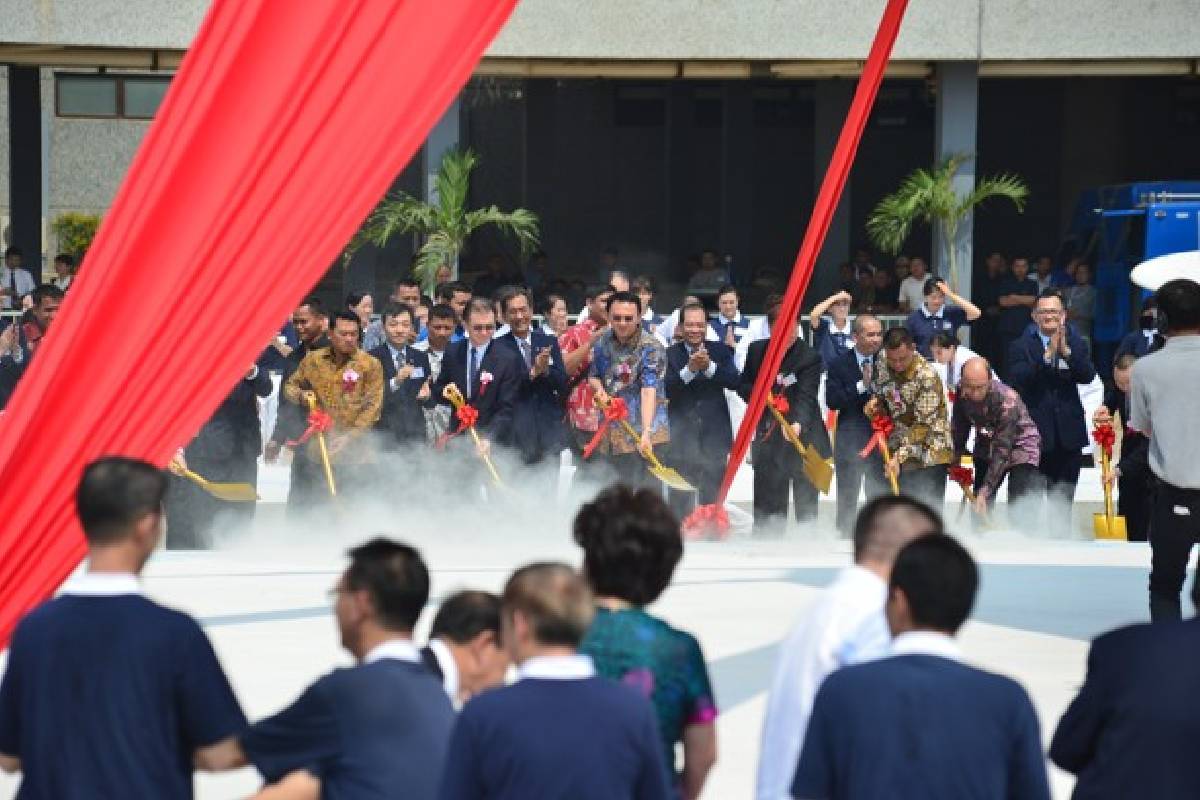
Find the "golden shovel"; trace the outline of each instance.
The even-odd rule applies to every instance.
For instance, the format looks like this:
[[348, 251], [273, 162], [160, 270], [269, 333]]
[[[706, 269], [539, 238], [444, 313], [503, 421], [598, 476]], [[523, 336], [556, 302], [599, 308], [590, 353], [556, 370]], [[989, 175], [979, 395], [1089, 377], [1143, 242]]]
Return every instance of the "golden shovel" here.
[[1093, 514], [1094, 539], [1127, 541], [1126, 519], [1122, 516], [1114, 515], [1113, 510], [1112, 488], [1110, 477], [1112, 473], [1111, 458], [1109, 450], [1101, 445], [1101, 474], [1104, 496], [1104, 514]]
[[[504, 486], [489, 456], [480, 451], [481, 441], [475, 428], [472, 424], [468, 429], [476, 446], [476, 452], [485, 464], [495, 484], [499, 487]], [[451, 383], [446, 386], [443, 391], [443, 396], [452, 404], [456, 411], [466, 405], [466, 401], [461, 391], [455, 384]]]
[[[317, 430], [316, 435], [319, 449], [327, 482], [331, 496], [336, 497], [337, 495], [336, 486], [324, 432]], [[315, 395], [310, 392], [305, 394], [305, 398], [310, 412], [317, 411], [317, 401]]]
[[[623, 418], [619, 420], [624, 431], [632, 440], [637, 448], [637, 452], [646, 460], [649, 472], [670, 488], [682, 491], [696, 491], [695, 487], [690, 484], [678, 471], [661, 463], [651, 449], [644, 452], [637, 446], [640, 442], [640, 435], [627, 419]], [[594, 402], [603, 409], [608, 404], [602, 404], [598, 396]]]
[[203, 490], [215, 497], [224, 501], [239, 503], [253, 503], [259, 499], [255, 489], [252, 485], [245, 483], [234, 483], [212, 482], [185, 467], [177, 460], [172, 460], [168, 468], [172, 473], [193, 482]]
[[782, 436], [795, 448], [802, 458], [803, 471], [807, 479], [822, 493], [828, 495], [831, 485], [834, 471], [828, 461], [824, 459], [814, 447], [804, 445], [782, 413], [775, 405], [775, 395], [768, 396], [767, 407], [777, 420]]

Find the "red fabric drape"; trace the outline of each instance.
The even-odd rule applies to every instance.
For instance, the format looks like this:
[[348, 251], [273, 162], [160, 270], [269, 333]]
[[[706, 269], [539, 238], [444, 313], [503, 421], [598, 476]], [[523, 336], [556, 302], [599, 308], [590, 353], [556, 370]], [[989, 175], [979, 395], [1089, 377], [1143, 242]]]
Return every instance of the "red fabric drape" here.
[[903, 18], [908, 0], [889, 0], [885, 10], [830, 163], [819, 191], [807, 229], [788, 284], [778, 318], [781, 322], [775, 326], [745, 414], [734, 442], [717, 500], [718, 506], [723, 504], [752, 438], [757, 421], [763, 411], [777, 371], [794, 334], [794, 325], [783, 322], [797, 320], [801, 302], [845, 184]]
[[215, 0], [128, 172], [61, 312], [0, 423], [0, 647], [23, 612], [53, 592], [85, 552], [73, 507], [73, 491], [85, 462], [106, 454], [125, 454], [162, 464], [207, 419], [298, 301], [327, 270], [357, 226], [421, 144], [510, 13], [517, 0], [303, 0]]

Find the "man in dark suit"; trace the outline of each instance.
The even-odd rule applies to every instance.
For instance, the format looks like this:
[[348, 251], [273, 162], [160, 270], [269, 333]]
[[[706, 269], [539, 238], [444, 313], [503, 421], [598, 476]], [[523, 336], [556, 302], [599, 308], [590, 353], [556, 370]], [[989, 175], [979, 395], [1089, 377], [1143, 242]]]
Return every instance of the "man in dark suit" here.
[[[262, 438], [258, 412], [258, 398], [270, 396], [273, 388], [271, 379], [255, 365], [235, 386], [231, 392], [183, 451], [183, 461], [189, 469], [210, 481], [257, 484], [257, 460], [262, 450]], [[218, 499], [183, 477], [172, 476], [167, 501], [168, 532], [166, 545], [168, 549], [187, 549], [206, 548], [211, 544], [210, 531], [216, 529], [246, 528], [251, 524], [255, 510], [255, 503], [232, 503]]]
[[[429, 402], [449, 405], [442, 392], [452, 383], [461, 391], [467, 403], [479, 413], [475, 427], [480, 440], [477, 450], [480, 456], [490, 456], [495, 447], [511, 440], [516, 399], [524, 371], [517, 356], [508, 348], [494, 343], [492, 336], [496, 328], [495, 313], [490, 300], [475, 297], [464, 312], [468, 338], [451, 344], [446, 350], [441, 371]], [[460, 419], [456, 413], [451, 420], [450, 435], [470, 438]], [[464, 480], [459, 484], [465, 488], [474, 485], [475, 480]], [[473, 457], [468, 464], [479, 464]]]
[[[1061, 719], [1051, 742], [1049, 756], [1056, 765], [1077, 776], [1074, 797], [1101, 800], [1136, 797], [1153, 798], [1196, 797], [1195, 753], [1200, 734], [1200, 670], [1195, 669], [1200, 657], [1200, 617], [1185, 621], [1163, 621], [1120, 628], [1094, 639], [1087, 661], [1087, 674], [1084, 685]], [[1193, 601], [1200, 607], [1200, 596], [1193, 586]]]
[[369, 351], [382, 365], [385, 380], [383, 405], [380, 419], [376, 427], [382, 434], [381, 448], [386, 452], [394, 452], [425, 444], [425, 419], [422, 404], [431, 397], [429, 360], [427, 354], [410, 346], [416, 324], [412, 308], [391, 301], [384, 309], [382, 319], [385, 343]]
[[562, 354], [556, 337], [532, 328], [532, 301], [528, 288], [503, 287], [499, 295], [509, 332], [495, 340], [497, 344], [507, 349], [518, 358], [523, 370], [515, 401], [511, 441], [507, 442], [519, 452], [525, 464], [532, 465], [557, 456], [564, 447], [562, 419], [567, 393], [567, 378]]
[[1127, 354], [1140, 358], [1148, 354], [1161, 337], [1158, 328], [1158, 316], [1157, 303], [1154, 295], [1144, 299], [1139, 319], [1139, 329], [1125, 335], [1120, 342], [1116, 352], [1115, 359]]
[[510, 661], [507, 652], [501, 644], [500, 614], [501, 602], [498, 596], [485, 591], [463, 590], [450, 596], [443, 601], [432, 624], [427, 645], [420, 652], [422, 663], [442, 684], [451, 701], [456, 707], [483, 691], [503, 684]]
[[672, 437], [670, 449], [672, 464], [698, 489], [695, 494], [671, 490], [671, 506], [680, 517], [686, 516], [696, 503], [709, 504], [715, 501], [732, 443], [732, 432], [725, 390], [737, 391], [740, 378], [731, 348], [720, 342], [705, 341], [708, 324], [707, 312], [701, 303], [688, 303], [680, 309], [680, 326], [684, 339], [668, 348], [665, 385], [668, 402], [668, 416]]
[[877, 317], [863, 313], [854, 320], [852, 330], [853, 348], [835, 358], [829, 365], [826, 377], [826, 405], [838, 413], [834, 446], [835, 474], [837, 489], [836, 526], [843, 535], [849, 535], [854, 525], [860, 489], [864, 484], [867, 501], [888, 491], [880, 453], [874, 449], [865, 460], [860, 453], [872, 436], [871, 424], [863, 410], [870, 397], [870, 386], [876, 356], [882, 344], [882, 325]]
[[[754, 491], [753, 509], [756, 528], [761, 529], [779, 523], [787, 514], [789, 485], [792, 493], [795, 517], [798, 522], [813, 521], [817, 513], [817, 490], [803, 473], [801, 456], [780, 432], [774, 415], [765, 407], [758, 422], [752, 451]], [[789, 405], [785, 417], [805, 445], [816, 448], [822, 457], [828, 458], [831, 453], [830, 441], [822, 419], [817, 398], [823, 366], [820, 355], [801, 338], [796, 338], [787, 350], [773, 383], [772, 392], [783, 396]], [[763, 363], [770, 339], [763, 339], [749, 344], [746, 363], [738, 389], [739, 396], [748, 401]], [[767, 300], [767, 323], [774, 329], [781, 303], [777, 296]]]
[[1117, 513], [1125, 517], [1129, 541], [1148, 541], [1156, 480], [1149, 467], [1149, 437], [1129, 426], [1130, 414], [1129, 394], [1132, 369], [1138, 358], [1129, 352], [1115, 357], [1113, 368], [1114, 386], [1105, 392], [1103, 404], [1094, 412], [1093, 425], [1114, 424], [1113, 415], [1119, 414], [1124, 433], [1121, 440], [1119, 461], [1112, 465], [1118, 496]]
[[826, 678], [817, 692], [791, 792], [793, 798], [832, 800], [847, 798], [900, 800], [934, 798], [1020, 798], [1024, 800], [1049, 800], [1050, 796], [1036, 713], [1026, 692], [1014, 680], [964, 665], [953, 637], [969, 615], [978, 585], [978, 569], [968, 552], [950, 536], [936, 532], [913, 540], [899, 552], [891, 573], [885, 612], [894, 639], [891, 657], [842, 668]]
[[1089, 442], [1084, 412], [1077, 386], [1091, 382], [1095, 375], [1087, 343], [1066, 321], [1063, 301], [1059, 290], [1047, 289], [1038, 297], [1034, 310], [1036, 325], [1010, 345], [1008, 359], [1010, 384], [1020, 395], [1041, 435], [1041, 455], [1039, 469], [1046, 483], [1048, 523], [1057, 531], [1069, 528], [1071, 506], [1073, 502], [1081, 464], [1081, 451]]

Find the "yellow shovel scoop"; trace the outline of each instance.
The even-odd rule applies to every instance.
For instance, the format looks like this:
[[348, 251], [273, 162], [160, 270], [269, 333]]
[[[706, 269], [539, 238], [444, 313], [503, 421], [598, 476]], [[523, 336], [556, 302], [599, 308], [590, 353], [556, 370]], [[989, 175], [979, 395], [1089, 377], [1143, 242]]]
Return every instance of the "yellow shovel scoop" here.
[[1094, 538], [1100, 540], [1128, 540], [1125, 517], [1113, 514], [1111, 450], [1114, 436], [1111, 425], [1097, 427], [1093, 434], [1101, 453], [1101, 474], [1104, 497], [1104, 514], [1093, 514]]
[[[682, 491], [696, 491], [695, 487], [690, 484], [678, 471], [661, 463], [654, 454], [652, 450], [644, 451], [638, 448], [638, 452], [647, 462], [649, 472], [670, 488]], [[636, 430], [626, 418], [622, 417], [619, 422], [625, 432], [637, 446], [640, 441], [640, 436]], [[607, 407], [607, 403], [602, 403], [599, 397], [595, 397], [595, 403], [603, 409]]]
[[245, 483], [226, 483], [209, 481], [196, 473], [187, 469], [178, 460], [173, 460], [168, 467], [172, 473], [191, 481], [208, 493], [217, 498], [228, 502], [243, 503], [253, 503], [259, 499], [255, 489], [252, 485]]
[[822, 493], [828, 495], [830, 490], [833, 476], [833, 469], [827, 460], [822, 457], [815, 447], [804, 445], [776, 404], [776, 395], [772, 394], [768, 396], [767, 407], [777, 420], [781, 434], [797, 451], [801, 455], [803, 472], [812, 485]]

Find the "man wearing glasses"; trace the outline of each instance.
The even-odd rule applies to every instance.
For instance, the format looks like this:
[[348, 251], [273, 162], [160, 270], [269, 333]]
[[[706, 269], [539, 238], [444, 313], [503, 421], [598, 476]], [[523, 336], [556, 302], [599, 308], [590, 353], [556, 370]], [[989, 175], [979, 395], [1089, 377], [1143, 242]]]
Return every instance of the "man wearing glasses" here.
[[1096, 376], [1086, 341], [1066, 321], [1063, 299], [1058, 289], [1047, 289], [1039, 295], [1034, 308], [1034, 325], [1010, 345], [1008, 355], [1010, 382], [1024, 402], [1041, 435], [1041, 455], [1039, 469], [1045, 481], [1047, 493], [1047, 522], [1054, 531], [1069, 528], [1070, 514], [1081, 464], [1081, 450], [1089, 443], [1085, 415], [1076, 384], [1089, 384]]

